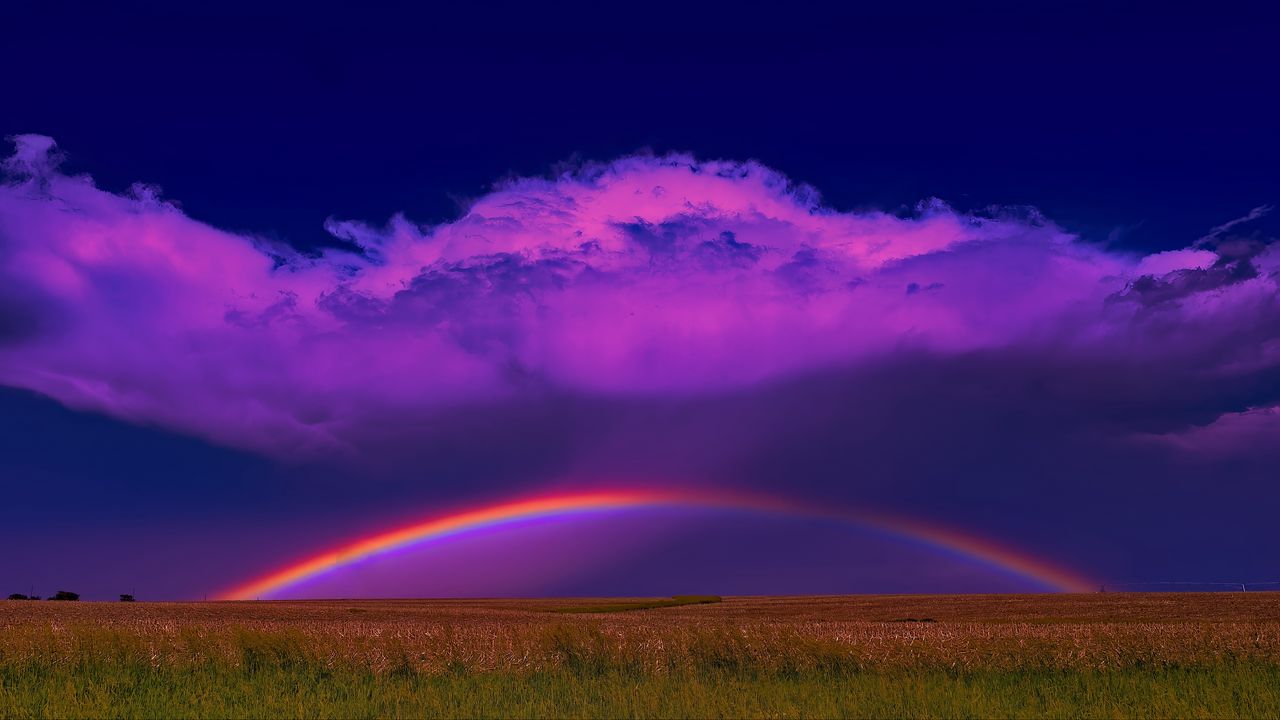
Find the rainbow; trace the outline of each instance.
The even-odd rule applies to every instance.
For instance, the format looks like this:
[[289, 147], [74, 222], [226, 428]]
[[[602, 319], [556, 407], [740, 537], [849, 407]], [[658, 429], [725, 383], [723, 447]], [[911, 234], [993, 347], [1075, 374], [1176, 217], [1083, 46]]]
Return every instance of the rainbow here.
[[1097, 584], [1080, 574], [1024, 552], [972, 534], [929, 523], [886, 515], [837, 511], [778, 498], [726, 492], [709, 493], [677, 490], [623, 490], [552, 495], [501, 503], [448, 514], [352, 541], [221, 592], [218, 600], [247, 600], [266, 597], [296, 584], [342, 568], [370, 557], [464, 533], [539, 518], [563, 517], [627, 509], [673, 507], [753, 511], [838, 520], [974, 559], [1060, 592], [1088, 592]]

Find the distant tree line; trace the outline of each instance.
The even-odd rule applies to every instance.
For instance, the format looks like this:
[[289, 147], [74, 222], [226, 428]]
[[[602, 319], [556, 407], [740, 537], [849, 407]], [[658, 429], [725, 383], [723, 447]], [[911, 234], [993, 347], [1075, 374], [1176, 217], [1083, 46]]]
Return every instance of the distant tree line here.
[[[55, 594], [45, 599], [53, 601], [77, 601], [81, 598], [79, 593], [63, 590], [58, 590]], [[29, 595], [21, 593], [13, 593], [8, 596], [8, 600], [41, 600], [42, 598], [37, 595]], [[118, 601], [125, 602], [135, 602], [135, 597], [131, 594], [121, 594]]]

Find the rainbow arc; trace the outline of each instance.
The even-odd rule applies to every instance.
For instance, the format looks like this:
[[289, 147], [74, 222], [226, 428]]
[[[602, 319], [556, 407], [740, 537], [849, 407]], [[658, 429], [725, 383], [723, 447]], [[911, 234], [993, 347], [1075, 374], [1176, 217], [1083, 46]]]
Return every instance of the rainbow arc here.
[[1049, 590], [1061, 592], [1087, 592], [1097, 586], [1095, 582], [1074, 571], [1005, 544], [970, 533], [932, 523], [876, 513], [843, 512], [779, 498], [731, 492], [703, 492], [672, 490], [624, 490], [557, 494], [483, 506], [430, 518], [424, 521], [363, 537], [307, 558], [224, 591], [217, 597], [224, 600], [267, 598], [303, 582], [336, 571], [369, 558], [463, 534], [538, 518], [569, 517], [627, 509], [674, 507], [748, 511], [837, 520], [975, 560], [1039, 584]]

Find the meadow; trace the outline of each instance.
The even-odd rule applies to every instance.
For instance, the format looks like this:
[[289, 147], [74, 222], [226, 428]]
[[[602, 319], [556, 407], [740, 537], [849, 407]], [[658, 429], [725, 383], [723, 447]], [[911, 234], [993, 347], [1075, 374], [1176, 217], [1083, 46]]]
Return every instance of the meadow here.
[[1274, 717], [1280, 715], [1280, 593], [1166, 594], [1101, 593], [1086, 595], [912, 596], [630, 599], [334, 601], [213, 603], [73, 603], [0, 601], [0, 717]]

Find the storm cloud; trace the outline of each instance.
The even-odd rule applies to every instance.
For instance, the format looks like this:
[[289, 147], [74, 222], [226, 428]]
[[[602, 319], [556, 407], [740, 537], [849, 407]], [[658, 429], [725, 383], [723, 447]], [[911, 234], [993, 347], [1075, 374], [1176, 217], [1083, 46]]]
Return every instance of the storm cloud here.
[[[424, 227], [398, 215], [382, 226], [330, 219], [326, 229], [348, 248], [304, 252], [195, 221], [144, 184], [119, 195], [59, 170], [60, 152], [49, 137], [17, 136], [0, 193], [0, 383], [45, 394], [64, 404], [276, 456], [359, 453], [383, 435], [411, 435], [418, 422], [474, 407], [517, 406], [551, 394], [633, 404], [660, 399], [713, 409], [758, 392], [788, 403], [776, 390], [817, 377], [839, 377], [840, 387], [870, 388], [873, 377], [892, 377], [886, 388], [933, 387], [905, 393], [927, 418], [932, 396], [954, 411], [965, 388], [937, 386], [949, 380], [988, 390], [1013, 377], [1039, 389], [1027, 401], [1057, 403], [1041, 412], [1143, 443], [1158, 438], [1179, 451], [1203, 441], [1218, 450], [1271, 437], [1280, 369], [1279, 254], [1267, 239], [1239, 234], [1248, 226], [1226, 223], [1186, 249], [1143, 256], [1090, 243], [1028, 208], [996, 208], [974, 215], [928, 200], [907, 213], [838, 211], [823, 205], [817, 192], [754, 162], [702, 161], [685, 155], [635, 156], [577, 166], [552, 177], [510, 179], [472, 202], [456, 220]], [[868, 428], [889, 413], [878, 395], [862, 409]], [[843, 427], [857, 426], [857, 407], [840, 409]], [[989, 392], [971, 402], [991, 405]]]

